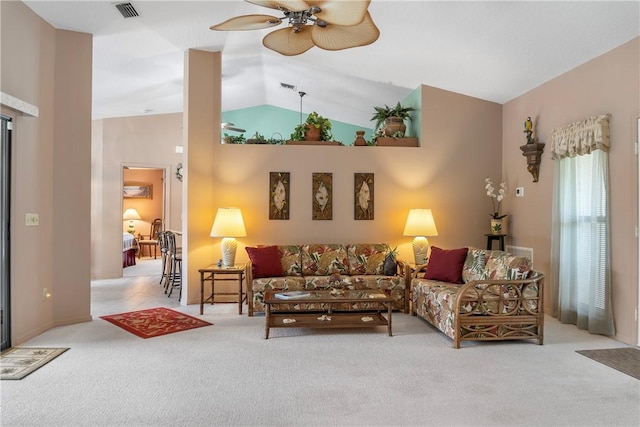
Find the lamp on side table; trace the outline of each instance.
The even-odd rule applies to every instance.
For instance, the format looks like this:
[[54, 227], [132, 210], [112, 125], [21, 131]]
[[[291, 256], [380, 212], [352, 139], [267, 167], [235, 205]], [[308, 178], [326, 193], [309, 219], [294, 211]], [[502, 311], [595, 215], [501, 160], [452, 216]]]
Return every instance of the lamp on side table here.
[[243, 237], [247, 236], [240, 208], [230, 207], [228, 208], [219, 208], [216, 215], [210, 234], [211, 237], [223, 237], [221, 244], [221, 248], [223, 260], [224, 267], [230, 267], [234, 266], [237, 244], [236, 237]]
[[414, 256], [416, 265], [425, 264], [427, 260], [429, 247], [427, 236], [438, 236], [438, 232], [435, 223], [431, 209], [410, 209], [403, 234], [405, 236], [414, 236], [413, 245]]

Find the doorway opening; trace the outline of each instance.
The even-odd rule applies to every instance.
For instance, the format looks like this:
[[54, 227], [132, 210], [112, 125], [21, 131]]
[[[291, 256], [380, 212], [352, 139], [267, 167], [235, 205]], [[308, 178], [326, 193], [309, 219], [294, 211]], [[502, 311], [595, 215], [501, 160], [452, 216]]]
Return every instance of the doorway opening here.
[[[123, 219], [123, 276], [140, 276], [154, 274], [161, 274], [160, 259], [160, 252], [158, 246], [137, 244], [142, 241], [157, 239], [153, 234], [154, 222], [161, 222], [160, 230], [164, 230], [168, 222], [167, 205], [166, 176], [167, 172], [165, 167], [123, 165], [122, 173], [123, 183], [122, 205]], [[135, 256], [125, 256], [125, 242], [132, 235], [134, 239]], [[135, 211], [134, 219], [126, 219], [131, 217], [131, 211]]]

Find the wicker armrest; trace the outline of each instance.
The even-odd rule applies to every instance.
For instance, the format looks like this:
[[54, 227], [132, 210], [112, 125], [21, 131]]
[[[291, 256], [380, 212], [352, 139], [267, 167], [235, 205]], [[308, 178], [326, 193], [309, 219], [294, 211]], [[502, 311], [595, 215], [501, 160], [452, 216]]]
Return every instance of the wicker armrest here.
[[535, 277], [515, 280], [479, 280], [471, 281], [463, 285], [457, 294], [455, 302], [456, 313], [462, 316], [481, 315], [503, 316], [522, 315], [537, 315], [543, 312], [543, 296], [544, 274], [536, 273]]

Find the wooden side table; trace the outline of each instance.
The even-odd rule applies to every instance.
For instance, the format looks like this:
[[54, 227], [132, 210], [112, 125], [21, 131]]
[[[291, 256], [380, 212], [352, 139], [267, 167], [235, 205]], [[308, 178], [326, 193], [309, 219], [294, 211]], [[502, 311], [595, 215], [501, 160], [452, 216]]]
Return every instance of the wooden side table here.
[[[243, 265], [237, 265], [230, 267], [221, 267], [213, 264], [208, 267], [198, 270], [200, 274], [200, 314], [202, 315], [205, 302], [210, 302], [213, 306], [216, 295], [238, 295], [238, 304], [239, 314], [242, 315], [242, 304], [247, 298], [247, 293], [243, 291], [243, 285], [245, 269]], [[238, 292], [215, 292], [215, 281], [235, 281], [238, 285]], [[208, 298], [204, 299], [204, 286], [207, 281], [211, 281], [211, 293]]]
[[505, 240], [506, 234], [485, 234], [486, 237], [487, 235], [487, 249], [492, 251], [493, 247], [493, 240], [497, 240], [499, 244], [499, 250], [504, 251], [505, 249]]

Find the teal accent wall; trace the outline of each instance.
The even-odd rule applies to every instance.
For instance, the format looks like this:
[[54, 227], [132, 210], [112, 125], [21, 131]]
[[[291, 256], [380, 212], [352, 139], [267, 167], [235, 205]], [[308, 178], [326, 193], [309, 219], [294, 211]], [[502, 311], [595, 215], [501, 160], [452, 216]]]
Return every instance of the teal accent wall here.
[[[300, 122], [300, 112], [269, 105], [261, 105], [242, 109], [221, 112], [222, 122], [233, 122], [235, 126], [247, 130], [242, 134], [248, 139], [253, 138], [256, 132], [268, 139], [270, 138], [288, 140], [296, 127]], [[365, 128], [336, 120], [322, 111], [318, 113], [332, 122], [332, 131], [335, 141], [339, 141], [346, 145], [353, 145], [357, 130], [365, 130], [365, 139], [371, 141], [373, 134], [373, 128]], [[421, 87], [420, 86], [399, 102], [403, 105], [412, 107], [417, 110], [411, 114], [412, 119], [407, 125], [406, 136], [416, 137], [420, 138], [421, 122], [420, 118], [421, 102]], [[237, 137], [241, 133], [228, 131], [223, 129], [221, 133], [222, 138], [226, 134]], [[309, 112], [304, 112], [302, 119], [305, 120]], [[375, 113], [372, 106], [371, 114]]]
[[[243, 109], [222, 112], [222, 122], [234, 123], [238, 127], [246, 130], [244, 137], [250, 140], [257, 132], [267, 138], [281, 138], [288, 141], [296, 126], [300, 123], [300, 112], [267, 105], [262, 105]], [[318, 112], [322, 116], [327, 118], [331, 121], [334, 140], [339, 141], [346, 145], [352, 145], [356, 137], [356, 130], [365, 130], [365, 139], [370, 140], [374, 129], [354, 125], [336, 120], [326, 113]], [[223, 138], [225, 133], [232, 136], [238, 136], [240, 133], [227, 131], [223, 129], [220, 134]], [[307, 118], [308, 112], [304, 112], [303, 121]]]
[[401, 101], [401, 105], [408, 107], [412, 107], [417, 110], [411, 113], [411, 119], [407, 124], [406, 122], [407, 128], [405, 132], [405, 136], [410, 137], [418, 137], [420, 142], [421, 117], [420, 113], [422, 109], [422, 104], [421, 87], [419, 87], [413, 91], [406, 97]]

